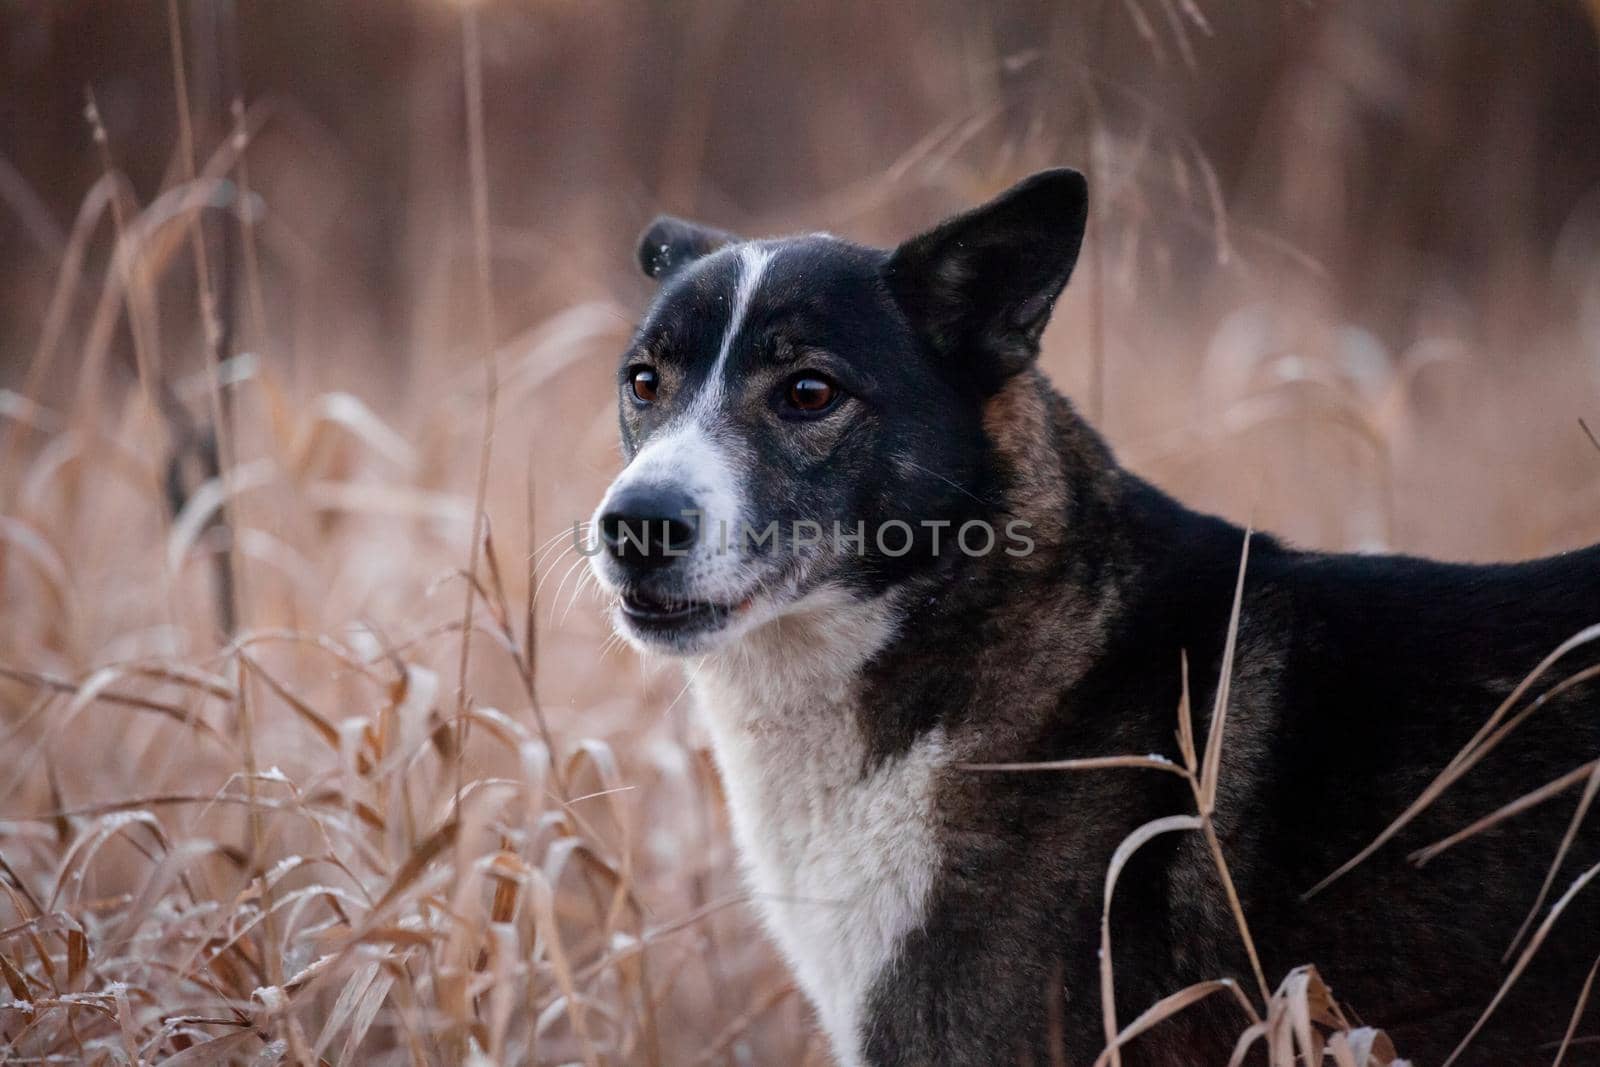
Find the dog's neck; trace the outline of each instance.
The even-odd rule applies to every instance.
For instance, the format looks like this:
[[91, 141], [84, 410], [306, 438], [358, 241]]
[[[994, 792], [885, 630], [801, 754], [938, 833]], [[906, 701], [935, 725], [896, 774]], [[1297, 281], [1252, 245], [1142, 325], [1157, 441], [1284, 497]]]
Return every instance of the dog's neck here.
[[791, 693], [807, 693], [809, 698], [832, 700], [842, 698], [865, 663], [891, 640], [900, 620], [897, 597], [891, 595], [863, 601], [840, 589], [826, 589], [807, 597], [785, 614], [766, 623], [690, 665], [691, 676], [738, 688], [755, 706], [741, 710], [738, 721], [748, 723], [753, 717], [766, 715], [765, 708], [787, 706]]
[[1031, 524], [1037, 544], [1024, 562], [1024, 570], [1057, 565], [1059, 554], [1067, 550], [1080, 555], [1095, 553], [1092, 539], [1074, 536], [1114, 503], [1124, 475], [1103, 439], [1035, 367], [1011, 378], [984, 406], [983, 421], [993, 464], [1002, 480], [1005, 511]]
[[858, 1065], [864, 1005], [874, 982], [904, 936], [919, 923], [938, 868], [937, 835], [933, 818], [934, 779], [946, 758], [936, 735], [894, 761], [872, 764], [862, 731], [862, 665], [892, 640], [901, 615], [890, 597], [866, 602], [842, 597], [775, 620], [689, 667], [696, 701], [712, 741], [753, 903], [814, 1006], [843, 1067]]

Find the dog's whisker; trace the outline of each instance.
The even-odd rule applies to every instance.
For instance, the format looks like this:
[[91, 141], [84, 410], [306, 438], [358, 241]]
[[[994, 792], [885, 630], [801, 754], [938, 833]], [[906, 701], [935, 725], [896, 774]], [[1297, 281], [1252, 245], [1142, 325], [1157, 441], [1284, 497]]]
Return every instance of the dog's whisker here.
[[564, 588], [574, 572], [588, 563], [587, 559], [581, 557], [570, 565], [564, 574], [551, 599], [551, 606], [547, 615], [547, 626], [556, 627], [555, 615], [556, 606], [560, 601]]
[[590, 524], [589, 520], [584, 520], [576, 524], [576, 528], [565, 528], [548, 538], [530, 551], [528, 557], [530, 562], [535, 561], [557, 544], [564, 538], [571, 538], [576, 542], [577, 536], [588, 531]]
[[562, 614], [561, 626], [565, 626], [570, 613], [580, 594], [587, 590], [598, 589], [598, 579], [590, 569], [585, 569], [575, 586], [568, 600], [567, 605]]
[[542, 550], [539, 556], [535, 561], [534, 568], [536, 572], [547, 569], [570, 553], [577, 551], [581, 548], [578, 544], [570, 542], [564, 543], [559, 541]]
[[[573, 550], [570, 545], [567, 551], [553, 556], [547, 561], [539, 575], [535, 587], [533, 596], [536, 601], [540, 598], [546, 582], [561, 564], [567, 561], [567, 554]], [[580, 556], [577, 562], [585, 562], [588, 558]]]
[[555, 564], [560, 562], [569, 553], [579, 549], [579, 544], [571, 538], [570, 531], [549, 539], [535, 552], [530, 554], [529, 567], [530, 573], [537, 579], [541, 579]]

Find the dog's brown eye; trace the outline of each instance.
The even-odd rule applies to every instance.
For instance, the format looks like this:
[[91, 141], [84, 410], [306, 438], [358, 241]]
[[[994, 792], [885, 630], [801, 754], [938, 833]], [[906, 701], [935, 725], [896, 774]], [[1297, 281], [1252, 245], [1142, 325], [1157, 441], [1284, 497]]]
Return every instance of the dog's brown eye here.
[[658, 386], [659, 382], [657, 373], [653, 369], [646, 367], [637, 367], [631, 373], [630, 380], [632, 392], [637, 399], [644, 403], [653, 403], [657, 398]]
[[826, 409], [835, 399], [835, 389], [833, 385], [820, 377], [804, 375], [793, 380], [788, 387], [787, 400], [792, 407], [800, 411], [813, 413]]

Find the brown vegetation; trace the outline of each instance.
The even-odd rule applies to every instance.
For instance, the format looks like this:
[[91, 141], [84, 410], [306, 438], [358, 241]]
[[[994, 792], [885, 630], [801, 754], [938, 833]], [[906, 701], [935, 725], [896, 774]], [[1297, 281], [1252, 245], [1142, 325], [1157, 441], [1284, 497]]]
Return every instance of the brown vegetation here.
[[[168, 4], [12, 4], [0, 11], [0, 979], [0, 1037], [14, 1062], [543, 1062], [703, 1064], [827, 1062], [796, 993], [742, 906], [716, 781], [675, 671], [645, 666], [611, 639], [570, 538], [615, 465], [612, 362], [647, 291], [630, 258], [634, 232], [661, 208], [757, 233], [804, 226], [884, 242], [1045, 164], [1074, 163], [1090, 174], [1095, 213], [1087, 252], [1046, 340], [1046, 364], [1135, 468], [1192, 502], [1321, 547], [1386, 548], [1468, 559], [1523, 557], [1600, 540], [1600, 458], [1576, 420], [1600, 418], [1600, 61], [1593, 5], [1114, 1], [1006, 5], [497, 3], [480, 8], [172, 1]], [[1337, 1064], [1386, 1061], [1384, 1039], [1351, 1024], [1316, 972], [1230, 976], [1105, 1020], [1109, 1036], [1216, 993], [1241, 998], [1278, 1063], [1315, 1042]], [[1208, 829], [1216, 760], [1187, 742], [1197, 809], [1164, 829]], [[1591, 986], [1574, 975], [1573, 1040]], [[1595, 906], [1552, 885], [1556, 906]]]

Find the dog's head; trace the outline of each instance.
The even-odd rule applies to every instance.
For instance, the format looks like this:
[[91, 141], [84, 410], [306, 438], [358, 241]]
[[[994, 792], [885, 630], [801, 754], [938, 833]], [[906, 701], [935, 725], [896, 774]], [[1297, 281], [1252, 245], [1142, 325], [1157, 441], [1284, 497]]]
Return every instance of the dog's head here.
[[871, 598], [954, 555], [1003, 550], [1004, 530], [963, 527], [992, 520], [982, 413], [985, 401], [1035, 360], [1041, 333], [1077, 259], [1086, 217], [1085, 180], [1072, 170], [1040, 172], [994, 200], [885, 252], [822, 234], [757, 242], [671, 218], [658, 219], [643, 235], [638, 253], [642, 269], [662, 286], [621, 363], [618, 384], [624, 467], [595, 511], [593, 566], [603, 588], [617, 598], [617, 626], [635, 645], [678, 653], [706, 652], [786, 614], [839, 598]]

